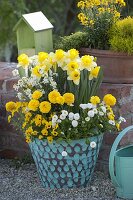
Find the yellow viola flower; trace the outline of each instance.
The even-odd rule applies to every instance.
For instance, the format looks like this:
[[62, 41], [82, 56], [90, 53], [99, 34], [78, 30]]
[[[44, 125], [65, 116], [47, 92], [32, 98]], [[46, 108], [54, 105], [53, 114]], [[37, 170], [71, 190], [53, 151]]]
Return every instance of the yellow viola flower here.
[[51, 103], [50, 103], [47, 101], [43, 101], [42, 103], [41, 101], [39, 108], [42, 113], [49, 113], [49, 112], [51, 109]]
[[29, 122], [30, 119], [32, 115], [30, 112], [27, 112], [25, 115], [25, 121], [28, 122]]
[[114, 115], [111, 113], [110, 113], [107, 115], [109, 120], [113, 120], [114, 122], [115, 115]]
[[56, 98], [57, 105], [58, 104], [63, 105], [65, 101], [64, 98], [65, 97], [60, 96]]
[[65, 93], [63, 96], [65, 100], [65, 103], [69, 105], [74, 103], [75, 98], [73, 94], [71, 93]]
[[43, 139], [43, 135], [39, 135], [38, 138], [39, 140]]
[[41, 75], [39, 71], [41, 67], [39, 66], [35, 66], [32, 70], [32, 74], [40, 78], [41, 76]]
[[26, 136], [26, 143], [30, 143], [31, 142], [31, 138], [28, 136]]
[[48, 121], [47, 120], [43, 118], [42, 121], [42, 125], [46, 124]]
[[77, 62], [73, 61], [69, 62], [67, 65], [67, 70], [69, 74], [70, 72], [75, 70], [79, 68], [79, 66]]
[[109, 94], [108, 94], [104, 96], [103, 100], [106, 105], [110, 106], [114, 106], [116, 103], [116, 99], [113, 95]]
[[28, 104], [28, 106], [29, 110], [36, 111], [37, 111], [37, 110], [39, 106], [39, 101], [35, 99], [32, 99]]
[[77, 5], [77, 7], [81, 8], [82, 9], [86, 8], [85, 7], [85, 2], [83, 1], [79, 1]]
[[79, 70], [75, 70], [71, 72], [68, 77], [68, 80], [72, 80], [76, 85], [79, 85], [80, 79], [80, 71]]
[[52, 136], [48, 136], [47, 139], [49, 143], [52, 143], [53, 141], [53, 137]]
[[31, 135], [33, 133], [33, 129], [31, 125], [25, 132], [26, 135]]
[[60, 97], [61, 96], [59, 92], [55, 90], [51, 91], [48, 95], [48, 98], [51, 103], [56, 104], [57, 102], [57, 97]]
[[46, 129], [50, 129], [52, 126], [52, 121], [50, 121], [46, 123], [45, 127]]
[[27, 123], [28, 122], [24, 122], [22, 125], [22, 129], [24, 129], [26, 127]]
[[32, 95], [33, 100], [34, 99], [38, 99], [42, 97], [42, 92], [38, 90], [36, 90]]
[[33, 131], [32, 135], [36, 136], [38, 133], [37, 131]]
[[58, 132], [54, 130], [51, 131], [53, 132], [51, 132], [53, 136], [57, 136], [58, 134]]
[[97, 96], [92, 96], [90, 100], [91, 103], [95, 105], [100, 103], [100, 98]]
[[93, 78], [97, 78], [100, 70], [100, 67], [97, 67], [93, 68], [90, 72], [89, 76], [89, 80], [92, 80]]
[[118, 123], [116, 123], [116, 127], [119, 132], [120, 130], [120, 124]]
[[55, 51], [55, 57], [56, 61], [59, 61], [64, 58], [65, 54], [65, 52], [61, 49], [59, 49]]
[[7, 103], [6, 104], [6, 109], [8, 112], [12, 112], [16, 111], [16, 107], [17, 109], [16, 104], [16, 103], [12, 101], [11, 101]]
[[75, 49], [70, 49], [67, 54], [68, 58], [71, 58], [69, 59], [73, 60], [79, 57], [79, 51]]
[[35, 116], [34, 122], [35, 120], [35, 125], [37, 126], [41, 126], [42, 122], [42, 115], [38, 114]]
[[17, 59], [19, 64], [23, 67], [27, 67], [29, 64], [29, 58], [26, 54], [22, 54], [20, 55], [19, 55]]
[[44, 52], [39, 52], [38, 55], [38, 61], [41, 63], [45, 61], [48, 57], [48, 53]]
[[10, 123], [12, 116], [10, 114], [8, 117], [8, 122]]
[[47, 136], [48, 134], [48, 132], [46, 128], [44, 128], [44, 130], [43, 128], [41, 132], [43, 136]]

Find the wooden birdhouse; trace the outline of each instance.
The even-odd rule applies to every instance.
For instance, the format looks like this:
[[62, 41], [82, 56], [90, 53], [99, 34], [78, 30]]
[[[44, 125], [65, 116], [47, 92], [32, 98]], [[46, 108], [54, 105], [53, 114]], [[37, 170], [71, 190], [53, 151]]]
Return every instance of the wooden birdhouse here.
[[14, 28], [17, 34], [17, 38], [18, 54], [25, 53], [30, 56], [34, 55], [41, 51], [49, 52], [53, 50], [53, 45], [52, 32], [53, 26], [49, 21], [44, 15], [42, 12], [33, 12], [35, 13], [31, 13], [22, 15], [22, 17], [18, 22]]

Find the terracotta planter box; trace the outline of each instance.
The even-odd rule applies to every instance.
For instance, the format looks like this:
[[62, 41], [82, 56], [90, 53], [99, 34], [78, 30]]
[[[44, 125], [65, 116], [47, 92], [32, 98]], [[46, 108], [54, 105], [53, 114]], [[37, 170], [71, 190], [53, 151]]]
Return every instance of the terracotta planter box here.
[[108, 50], [101, 50], [85, 48], [81, 48], [80, 50], [80, 54], [82, 55], [86, 55], [88, 54], [97, 57], [97, 61], [98, 65], [102, 66], [104, 70], [104, 78], [103, 82], [110, 83], [133, 83], [133, 56], [130, 56], [125, 53], [118, 53]]

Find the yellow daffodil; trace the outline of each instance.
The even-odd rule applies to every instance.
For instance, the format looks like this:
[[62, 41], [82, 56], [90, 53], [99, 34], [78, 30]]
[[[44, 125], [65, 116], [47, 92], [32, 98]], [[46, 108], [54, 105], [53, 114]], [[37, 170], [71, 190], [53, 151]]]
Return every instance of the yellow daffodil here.
[[75, 49], [70, 49], [67, 54], [67, 57], [71, 59], [69, 60], [73, 60], [79, 57], [79, 51]]
[[71, 72], [68, 77], [68, 80], [72, 80], [76, 85], [79, 85], [80, 79], [80, 71], [79, 70], [75, 70]]
[[26, 54], [22, 54], [20, 55], [19, 55], [17, 59], [19, 64], [23, 67], [27, 67], [29, 64], [29, 58]]
[[93, 68], [90, 72], [89, 76], [89, 80], [92, 80], [93, 78], [97, 78], [100, 70], [100, 67], [97, 67]]
[[48, 57], [48, 53], [44, 52], [39, 52], [38, 55], [38, 61], [41, 63], [45, 61]]
[[39, 71], [41, 67], [39, 66], [35, 66], [32, 70], [32, 74], [39, 78], [41, 77], [41, 75], [40, 71]]

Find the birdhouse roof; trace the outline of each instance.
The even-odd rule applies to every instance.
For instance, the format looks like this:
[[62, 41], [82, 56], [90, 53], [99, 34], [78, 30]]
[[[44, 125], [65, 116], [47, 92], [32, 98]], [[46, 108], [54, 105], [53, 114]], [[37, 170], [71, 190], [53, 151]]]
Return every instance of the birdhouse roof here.
[[16, 30], [23, 19], [27, 25], [31, 27], [29, 28], [33, 28], [31, 29], [36, 32], [39, 31], [48, 29], [52, 29], [53, 27], [53, 26], [41, 11], [37, 12], [36, 12], [22, 15], [22, 17], [19, 21], [14, 28], [14, 30]]

